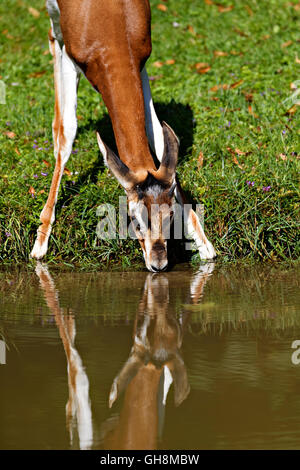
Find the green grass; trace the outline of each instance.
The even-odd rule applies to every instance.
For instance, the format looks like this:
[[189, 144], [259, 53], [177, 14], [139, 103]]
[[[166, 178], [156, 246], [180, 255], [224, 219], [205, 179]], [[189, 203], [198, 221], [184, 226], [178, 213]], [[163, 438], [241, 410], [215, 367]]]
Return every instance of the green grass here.
[[[298, 1], [274, 0], [221, 1], [216, 5], [209, 5], [203, 0], [152, 0], [152, 33], [153, 51], [148, 63], [148, 73], [153, 78], [151, 86], [159, 118], [168, 122], [180, 137], [181, 145], [178, 173], [183, 186], [194, 203], [204, 203], [206, 212], [205, 229], [221, 260], [254, 259], [277, 261], [299, 258], [299, 183], [298, 178], [300, 147], [299, 138], [300, 106], [295, 106], [291, 114], [291, 84], [300, 78], [300, 64], [295, 60], [300, 54], [300, 10]], [[0, 5], [0, 79], [6, 84], [6, 105], [0, 103], [0, 262], [6, 264], [28, 262], [39, 221], [39, 214], [46, 200], [54, 164], [51, 130], [53, 110], [53, 83], [52, 58], [48, 51], [47, 35], [49, 20], [42, 0], [8, 0]], [[82, 78], [78, 102], [79, 128], [74, 147], [78, 152], [70, 157], [67, 167], [72, 174], [64, 176], [59, 196], [55, 222], [50, 240], [46, 261], [91, 269], [118, 266], [127, 268], [143, 261], [138, 243], [131, 240], [98, 241], [95, 233], [97, 222], [96, 207], [103, 202], [117, 203], [122, 190], [104, 168], [96, 143], [95, 132], [98, 128], [105, 141], [113, 146], [113, 135], [106, 109], [100, 96], [96, 95], [86, 80]], [[206, 67], [206, 73], [197, 73], [196, 63], [207, 63]], [[29, 6], [41, 12], [37, 18], [28, 11]], [[168, 7], [166, 12], [157, 8], [159, 2]], [[222, 13], [220, 5], [234, 7]], [[199, 165], [198, 157], [203, 152], [203, 166]], [[34, 199], [29, 192], [31, 186], [35, 191]], [[165, 62], [172, 59], [176, 62], [169, 65]]]

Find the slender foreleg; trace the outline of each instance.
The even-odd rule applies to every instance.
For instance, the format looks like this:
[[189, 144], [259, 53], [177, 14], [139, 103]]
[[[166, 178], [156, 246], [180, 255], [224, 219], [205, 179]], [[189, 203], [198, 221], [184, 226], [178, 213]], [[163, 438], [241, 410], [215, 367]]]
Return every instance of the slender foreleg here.
[[77, 101], [77, 90], [79, 78], [79, 74], [74, 64], [68, 56], [65, 50], [65, 47], [61, 48], [58, 41], [50, 34], [50, 49], [54, 59], [55, 108], [54, 120], [52, 125], [54, 145], [54, 151], [56, 162], [51, 185], [47, 201], [41, 213], [40, 218], [41, 224], [37, 231], [37, 237], [32, 251], [31, 256], [38, 259], [42, 258], [46, 254], [48, 247], [48, 242], [55, 216], [55, 208], [60, 182], [67, 162], [71, 153], [73, 142], [75, 138], [77, 127], [76, 111]]

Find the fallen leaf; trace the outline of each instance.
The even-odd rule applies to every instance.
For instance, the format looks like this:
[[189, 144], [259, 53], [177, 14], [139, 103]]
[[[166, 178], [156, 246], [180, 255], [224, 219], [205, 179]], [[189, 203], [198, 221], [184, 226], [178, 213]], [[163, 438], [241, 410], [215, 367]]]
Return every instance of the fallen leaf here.
[[256, 118], [260, 117], [253, 111], [251, 106], [249, 104], [248, 109], [249, 113], [255, 118]]
[[300, 64], [300, 60], [296, 54], [295, 62], [299, 64]]
[[280, 160], [281, 158], [284, 162], [287, 158], [288, 157], [284, 154], [283, 153], [279, 154]]
[[196, 70], [209, 66], [209, 64], [207, 63], [201, 62], [196, 63], [193, 67], [194, 68], [198, 69]]
[[158, 4], [157, 7], [159, 10], [164, 12], [167, 11], [167, 6], [162, 4]]
[[240, 80], [236, 82], [231, 85], [230, 86], [231, 89], [234, 89], [241, 85], [244, 81], [245, 80], [240, 79], [242, 80]]
[[245, 8], [250, 16], [253, 16], [253, 12], [251, 8], [247, 5], [244, 5]]
[[203, 152], [200, 151], [199, 156], [198, 154], [197, 165], [198, 169], [200, 169], [203, 165], [203, 156], [204, 158]]
[[270, 36], [271, 35], [267, 34], [263, 36], [262, 39], [262, 40], [266, 40], [270, 38]]
[[298, 106], [299, 105], [295, 104], [285, 112], [287, 113], [285, 114], [291, 115], [295, 114], [298, 108]]
[[14, 132], [10, 131], [6, 131], [4, 134], [9, 138], [12, 139], [16, 137], [16, 134]]
[[166, 61], [166, 64], [168, 65], [172, 65], [176, 62], [175, 61], [174, 59], [170, 59]]
[[45, 191], [43, 188], [42, 190], [40, 190], [38, 194], [42, 194], [46, 192]]
[[44, 160], [43, 159], [43, 163], [48, 167], [52, 166], [51, 165], [48, 161]]
[[244, 92], [244, 94], [246, 101], [251, 102], [253, 101], [253, 93], [248, 92]]
[[248, 37], [249, 35], [243, 31], [238, 28], [235, 28], [232, 30], [241, 36], [244, 37]]
[[72, 172], [66, 168], [64, 170], [64, 174], [68, 175], [69, 176], [73, 175], [72, 174]]
[[31, 185], [28, 192], [28, 193], [32, 195], [36, 194], [35, 193], [35, 190]]
[[233, 10], [234, 6], [235, 5], [231, 5], [227, 7], [221, 5], [217, 5], [218, 7], [218, 11], [221, 13], [229, 12], [229, 11]]
[[217, 57], [228, 56], [228, 53], [227, 52], [219, 51], [214, 51], [214, 56]]
[[285, 42], [280, 46], [283, 48], [289, 47], [292, 43], [293, 45], [293, 41], [291, 40], [289, 40]]
[[243, 169], [243, 167], [238, 161], [236, 157], [234, 155], [233, 160], [233, 162], [241, 169]]
[[234, 50], [229, 52], [231, 53], [229, 54], [236, 56], [241, 55], [239, 56], [243, 56], [243, 54], [244, 53], [240, 52]]
[[190, 33], [195, 36], [196, 34], [194, 27], [190, 25], [189, 24], [187, 28]]
[[236, 147], [235, 152], [239, 155], [246, 155], [246, 153], [242, 151], [237, 148]]
[[18, 153], [16, 154], [20, 156], [20, 152], [17, 147], [15, 147], [15, 152]]
[[47, 55], [50, 54], [50, 50], [48, 49], [44, 51], [43, 54], [43, 55]]
[[28, 10], [30, 14], [36, 18], [38, 18], [40, 16], [40, 12], [36, 9], [32, 7], [29, 7]]
[[77, 120], [83, 120], [84, 119], [83, 116], [79, 115], [77, 115]]
[[226, 90], [230, 88], [230, 86], [226, 84], [221, 84], [223, 85], [216, 85], [211, 88], [210, 87], [210, 91], [215, 92], [221, 89]]
[[210, 70], [211, 70], [211, 67], [209, 66], [206, 67], [197, 69], [197, 73], [201, 74], [205, 74], [206, 73]]
[[297, 86], [293, 81], [290, 85], [291, 90], [297, 90]]
[[205, 3], [208, 5], [214, 5], [214, 2], [211, 0], [205, 0]]
[[163, 62], [159, 61], [157, 61], [153, 63], [153, 66], [157, 68], [159, 68], [163, 66]]
[[30, 74], [29, 75], [30, 78], [39, 78], [45, 74], [47, 72], [45, 71], [40, 71], [38, 72], [34, 72]]

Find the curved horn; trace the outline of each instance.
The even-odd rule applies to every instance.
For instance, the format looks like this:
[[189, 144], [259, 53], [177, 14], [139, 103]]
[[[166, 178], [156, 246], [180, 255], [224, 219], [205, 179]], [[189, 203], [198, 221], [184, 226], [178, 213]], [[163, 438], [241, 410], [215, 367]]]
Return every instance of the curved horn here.
[[172, 185], [175, 175], [178, 156], [179, 144], [179, 140], [175, 133], [169, 125], [165, 121], [162, 124], [163, 129], [164, 141], [164, 151], [161, 163], [159, 169], [153, 175], [156, 179], [161, 181], [168, 185]]
[[132, 190], [134, 186], [140, 183], [146, 179], [147, 175], [146, 171], [136, 174], [125, 165], [121, 160], [102, 140], [98, 132], [97, 133], [97, 139], [100, 151], [102, 153], [105, 165], [109, 168], [118, 181], [126, 191]]

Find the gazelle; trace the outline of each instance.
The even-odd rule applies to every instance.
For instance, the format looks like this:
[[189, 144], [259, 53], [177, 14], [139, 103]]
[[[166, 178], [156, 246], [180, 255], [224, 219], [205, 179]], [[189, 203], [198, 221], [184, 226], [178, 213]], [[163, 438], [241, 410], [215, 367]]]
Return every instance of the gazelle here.
[[[54, 59], [55, 111], [52, 128], [56, 163], [48, 198], [40, 216], [41, 222], [31, 256], [38, 259], [42, 258], [47, 252], [48, 242], [55, 216], [55, 207], [60, 183], [64, 169], [70, 155], [77, 128], [76, 110], [77, 102], [77, 88], [82, 71], [93, 87], [100, 92], [107, 107], [113, 126], [119, 157], [114, 154], [97, 135], [100, 150], [108, 167], [126, 191], [129, 204], [129, 214], [134, 223], [135, 232], [142, 248], [147, 268], [155, 272], [165, 270], [168, 264], [167, 251], [167, 243], [163, 228], [166, 219], [169, 219], [175, 196], [183, 207], [185, 200], [184, 195], [176, 177], [176, 168], [179, 145], [179, 141], [172, 129], [165, 122], [161, 126], [154, 109], [145, 64], [151, 52], [150, 15], [149, 0], [47, 0], [47, 6], [50, 17], [51, 27], [49, 34], [50, 50]], [[194, 239], [202, 259], [212, 259], [215, 255], [214, 248], [208, 240], [194, 211], [189, 209], [187, 216], [187, 225], [190, 237]], [[159, 226], [152, 237], [149, 209], [153, 204], [163, 205], [168, 209], [161, 212]], [[149, 143], [160, 164], [157, 169], [149, 148]], [[146, 225], [144, 211], [145, 206], [148, 212]]]

